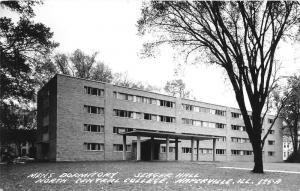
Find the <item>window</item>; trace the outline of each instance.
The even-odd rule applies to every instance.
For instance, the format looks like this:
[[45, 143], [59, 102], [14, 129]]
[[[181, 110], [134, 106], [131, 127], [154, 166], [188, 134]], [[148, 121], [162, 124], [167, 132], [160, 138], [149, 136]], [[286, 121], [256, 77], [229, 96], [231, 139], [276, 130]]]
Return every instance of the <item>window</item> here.
[[127, 118], [133, 118], [133, 112], [131, 111], [120, 110], [114, 109], [114, 116], [122, 117]]
[[90, 151], [104, 151], [104, 144], [102, 143], [84, 143], [84, 146], [85, 150]]
[[118, 127], [113, 127], [113, 133], [118, 134], [120, 133], [133, 131], [133, 129], [132, 128]]
[[235, 125], [231, 125], [231, 129], [234, 130], [246, 131], [246, 127], [244, 126]]
[[275, 130], [269, 130], [269, 134], [275, 134]]
[[233, 142], [240, 143], [248, 143], [251, 141], [247, 138], [241, 138], [235, 137], [231, 137], [231, 141]]
[[182, 153], [192, 153], [192, 149], [188, 147], [182, 147]]
[[147, 120], [151, 120], [151, 114], [145, 113], [144, 114], [144, 119]]
[[194, 106], [186, 104], [182, 104], [183, 109], [187, 110], [188, 111], [193, 111]]
[[[121, 144], [113, 144], [113, 151], [118, 152], [122, 152], [123, 150], [123, 145]], [[131, 151], [131, 145], [126, 145], [126, 151], [129, 152]]]
[[169, 152], [171, 153], [175, 152], [175, 147], [169, 147]]
[[191, 119], [182, 118], [182, 120], [183, 124], [192, 125], [193, 125], [193, 120]]
[[134, 113], [134, 119], [143, 119], [143, 114], [138, 112]]
[[96, 125], [88, 124], [84, 124], [84, 131], [95, 132], [104, 132], [104, 125]]
[[275, 141], [273, 140], [268, 140], [268, 145], [275, 145]]
[[103, 116], [104, 112], [104, 108], [93, 106], [84, 105], [84, 108], [85, 112], [93, 114], [102, 114]]
[[243, 150], [243, 155], [253, 155], [253, 151], [249, 151], [245, 150], [244, 152]]
[[242, 115], [239, 113], [231, 112], [232, 119], [233, 118], [242, 118]]
[[92, 88], [93, 87], [84, 86], [85, 94], [93, 95], [100, 96], [104, 96], [104, 89]]
[[273, 123], [274, 120], [272, 119], [268, 119], [268, 123], [271, 123], [269, 124]]
[[275, 154], [275, 152], [273, 151], [268, 151], [268, 156], [274, 156]]
[[223, 129], [227, 126], [225, 125], [227, 124], [217, 123], [215, 124], [216, 128], [220, 128]]
[[159, 120], [162, 122], [174, 123], [175, 122], [175, 118], [174, 117], [164, 116], [159, 116]]
[[174, 103], [170, 101], [160, 100], [159, 99], [160, 105], [161, 106], [173, 108], [174, 107]]
[[43, 127], [50, 125], [49, 124], [49, 116], [47, 113], [47, 115], [43, 117]]
[[225, 136], [217, 138], [217, 141], [222, 142], [226, 142], [226, 137]]
[[161, 146], [161, 153], [165, 153], [166, 151], [166, 146]]
[[220, 110], [215, 110], [215, 115], [225, 116], [226, 115], [226, 111]]
[[216, 154], [223, 155], [225, 154], [226, 150], [224, 149], [216, 149]]
[[240, 150], [231, 150], [231, 154], [234, 155], [241, 155], [240, 152], [241, 154]]

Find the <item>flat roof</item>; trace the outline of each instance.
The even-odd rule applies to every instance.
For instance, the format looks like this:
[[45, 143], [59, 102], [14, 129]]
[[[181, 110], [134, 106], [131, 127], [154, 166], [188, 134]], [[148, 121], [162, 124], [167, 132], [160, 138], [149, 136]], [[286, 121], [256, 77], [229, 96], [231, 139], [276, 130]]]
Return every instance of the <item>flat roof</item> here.
[[139, 130], [136, 130], [132, 131], [120, 133], [118, 134], [129, 136], [138, 136], [147, 137], [162, 138], [166, 138], [168, 137], [172, 139], [176, 139], [176, 138], [184, 140], [192, 140], [190, 139], [199, 140], [209, 140], [218, 138], [221, 136], [208, 135], [200, 134], [184, 133], [180, 133], [161, 131], [140, 130]]

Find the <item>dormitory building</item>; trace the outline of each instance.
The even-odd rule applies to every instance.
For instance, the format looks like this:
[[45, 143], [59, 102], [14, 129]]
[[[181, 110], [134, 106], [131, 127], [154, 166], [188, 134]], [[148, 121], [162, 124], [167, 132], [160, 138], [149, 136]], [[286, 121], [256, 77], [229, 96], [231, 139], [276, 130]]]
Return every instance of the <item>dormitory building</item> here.
[[[247, 135], [240, 110], [234, 108], [174, 97], [161, 94], [84, 79], [57, 74], [38, 92], [38, 114], [37, 119], [38, 127], [37, 156], [39, 160], [62, 161], [91, 161], [114, 160], [164, 160], [225, 161], [253, 161], [253, 153], [251, 144]], [[267, 162], [275, 162], [282, 161], [282, 134], [281, 130], [282, 122], [277, 120], [266, 141], [263, 153], [263, 159]], [[267, 115], [264, 122], [263, 135], [268, 128], [275, 116]]]

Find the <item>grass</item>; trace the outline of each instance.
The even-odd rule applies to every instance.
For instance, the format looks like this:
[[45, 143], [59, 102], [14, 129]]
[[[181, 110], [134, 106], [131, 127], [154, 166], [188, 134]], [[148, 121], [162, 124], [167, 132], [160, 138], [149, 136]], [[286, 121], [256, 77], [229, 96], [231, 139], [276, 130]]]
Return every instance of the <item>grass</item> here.
[[[300, 186], [300, 174], [279, 173], [269, 172], [262, 174], [254, 174], [247, 170], [223, 169], [218, 167], [230, 166], [235, 167], [252, 168], [253, 163], [245, 162], [214, 162], [146, 162], [120, 161], [106, 162], [71, 162], [49, 163], [34, 163], [10, 165], [0, 165], [0, 190], [31, 190], [33, 191], [48, 190], [126, 190], [186, 190], [190, 191], [195, 190], [292, 190], [299, 190]], [[39, 178], [27, 177], [35, 173], [45, 173], [49, 177], [50, 173], [54, 173], [50, 179], [53, 181], [64, 173], [70, 173], [77, 176], [83, 173], [93, 173], [95, 172], [103, 175], [106, 173], [117, 173], [116, 175], [110, 174], [106, 174], [107, 177], [99, 177], [96, 184], [97, 175], [86, 179], [94, 180], [90, 183], [78, 183], [78, 178], [70, 178], [62, 177], [59, 179], [65, 179], [66, 183], [35, 183]], [[138, 173], [158, 173], [154, 176], [163, 176], [155, 180], [163, 182], [154, 184], [153, 179], [151, 183], [124, 183], [133, 179]], [[265, 169], [273, 170], [296, 171], [300, 172], [300, 168], [298, 164], [275, 163], [265, 163]], [[177, 177], [181, 173], [190, 173], [184, 175], [197, 176], [197, 177], [185, 179]], [[120, 181], [115, 183], [101, 182], [105, 178], [107, 180], [112, 178]], [[151, 178], [144, 177], [139, 180], [150, 181]], [[213, 183], [204, 182], [204, 179], [210, 179]], [[260, 182], [265, 184], [257, 184]]]

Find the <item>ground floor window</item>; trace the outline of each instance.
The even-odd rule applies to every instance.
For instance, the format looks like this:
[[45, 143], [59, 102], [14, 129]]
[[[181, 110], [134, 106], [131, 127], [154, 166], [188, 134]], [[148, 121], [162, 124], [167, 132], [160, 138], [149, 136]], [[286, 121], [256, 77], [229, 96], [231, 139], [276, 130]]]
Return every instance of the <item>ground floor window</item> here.
[[104, 151], [104, 143], [84, 143], [84, 146], [85, 150], [92, 151]]
[[[119, 152], [123, 151], [123, 144], [113, 144], [113, 151]], [[131, 151], [131, 145], [126, 145], [126, 151], [129, 152]]]
[[182, 147], [182, 153], [192, 153], [192, 149], [188, 147]]
[[275, 152], [273, 151], [269, 151], [268, 154], [268, 156], [274, 156], [275, 154]]
[[201, 154], [212, 154], [213, 153], [213, 149], [205, 148], [200, 148], [199, 150]]

